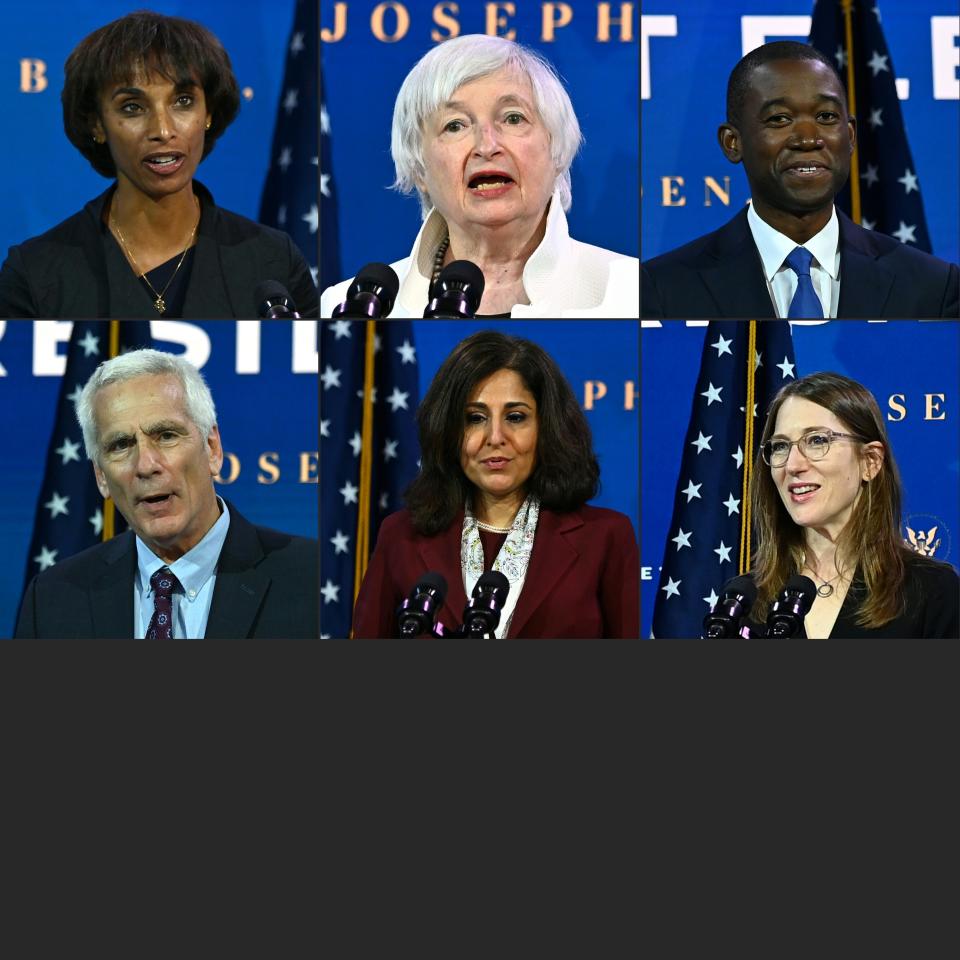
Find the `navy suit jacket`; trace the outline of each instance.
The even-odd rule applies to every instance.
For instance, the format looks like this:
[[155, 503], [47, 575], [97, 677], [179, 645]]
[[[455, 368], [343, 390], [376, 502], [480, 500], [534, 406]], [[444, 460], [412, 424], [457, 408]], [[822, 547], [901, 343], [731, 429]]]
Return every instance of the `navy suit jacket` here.
[[[646, 318], [775, 318], [775, 312], [764, 278], [762, 262], [751, 233], [745, 209], [720, 229], [642, 264], [641, 314]], [[947, 263], [888, 236], [859, 227], [838, 209], [840, 258], [840, 293], [837, 318], [927, 318], [960, 316], [960, 271], [956, 265]]]
[[[541, 508], [527, 575], [511, 623], [508, 637], [533, 639], [556, 638], [639, 638], [639, 551], [629, 518], [609, 509], [584, 506], [570, 513], [560, 514]], [[415, 532], [406, 510], [394, 513], [382, 523], [372, 559], [358, 596], [353, 621], [356, 638], [387, 638], [396, 636], [396, 610], [422, 575], [430, 570], [444, 575], [449, 591], [437, 619], [452, 630], [461, 624], [467, 600], [463, 584], [460, 556], [463, 510], [445, 531], [429, 538]]]
[[[205, 635], [206, 639], [269, 638], [315, 639], [319, 637], [319, 570], [317, 541], [251, 525], [228, 500], [230, 523], [217, 565], [215, 585]], [[134, 579], [138, 568], [134, 532], [129, 531], [57, 563], [31, 580], [21, 608], [15, 638], [30, 639], [130, 639], [133, 635], [134, 611]]]

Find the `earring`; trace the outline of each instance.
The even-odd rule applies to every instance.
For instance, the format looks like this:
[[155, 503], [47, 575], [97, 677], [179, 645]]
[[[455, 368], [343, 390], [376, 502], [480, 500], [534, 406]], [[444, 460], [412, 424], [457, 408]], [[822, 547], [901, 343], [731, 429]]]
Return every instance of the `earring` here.
[[210, 129], [212, 125], [212, 118], [208, 119], [205, 125], [205, 130], [210, 130]]
[[101, 145], [105, 142], [105, 138], [101, 138], [98, 134], [94, 134], [92, 138], [96, 144]]

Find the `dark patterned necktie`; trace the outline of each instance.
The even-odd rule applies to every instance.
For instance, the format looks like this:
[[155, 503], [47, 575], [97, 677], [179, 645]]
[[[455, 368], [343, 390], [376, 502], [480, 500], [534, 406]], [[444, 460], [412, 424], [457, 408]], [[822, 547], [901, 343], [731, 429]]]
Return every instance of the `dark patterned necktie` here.
[[165, 566], [155, 572], [149, 580], [154, 593], [154, 612], [147, 629], [146, 634], [146, 639], [172, 639], [172, 595], [174, 590], [182, 588], [179, 581], [169, 568]]

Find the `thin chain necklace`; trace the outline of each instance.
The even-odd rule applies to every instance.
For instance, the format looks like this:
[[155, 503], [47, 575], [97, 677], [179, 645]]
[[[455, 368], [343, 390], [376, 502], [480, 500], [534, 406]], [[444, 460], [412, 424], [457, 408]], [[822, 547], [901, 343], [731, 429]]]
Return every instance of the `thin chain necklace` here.
[[806, 567], [821, 583], [817, 590], [818, 596], [825, 598], [831, 596], [834, 592], [833, 581], [840, 577], [839, 571], [834, 577], [829, 580], [824, 581], [816, 571], [807, 563]]
[[[125, 240], [114, 216], [113, 206], [111, 203], [110, 224], [116, 235], [125, 253], [140, 277], [147, 285], [154, 297], [154, 306], [160, 314], [164, 313], [167, 307], [163, 297], [173, 281], [183, 263], [190, 248], [199, 225], [200, 217], [198, 210], [197, 220], [192, 229], [186, 245], [173, 273], [161, 292], [157, 291], [152, 285], [145, 272], [141, 270]], [[197, 207], [199, 207], [199, 203], [194, 196]]]

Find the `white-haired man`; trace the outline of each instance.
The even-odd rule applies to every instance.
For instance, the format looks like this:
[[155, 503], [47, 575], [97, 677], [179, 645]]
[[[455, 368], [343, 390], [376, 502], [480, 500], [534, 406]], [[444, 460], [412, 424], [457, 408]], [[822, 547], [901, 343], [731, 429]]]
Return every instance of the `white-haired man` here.
[[126, 533], [59, 563], [35, 577], [25, 595], [16, 631], [17, 638], [106, 638], [315, 638], [319, 636], [318, 542], [252, 525], [214, 491], [214, 481], [224, 460], [213, 398], [199, 371], [183, 359], [159, 350], [136, 350], [101, 363], [77, 399], [77, 414], [100, 493], [111, 498], [131, 528]]

